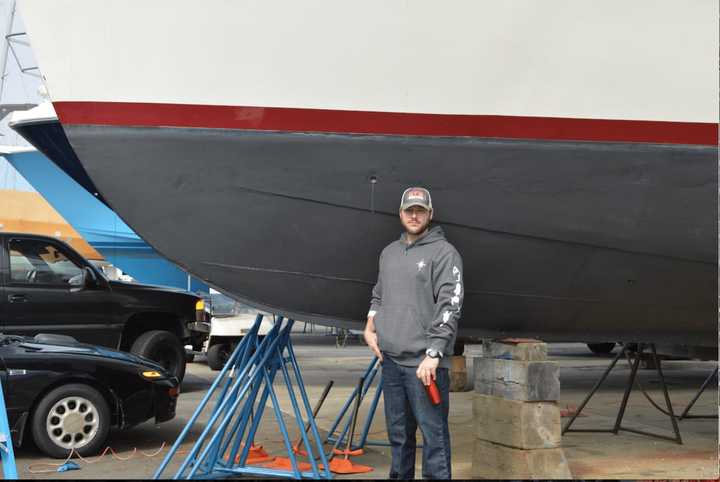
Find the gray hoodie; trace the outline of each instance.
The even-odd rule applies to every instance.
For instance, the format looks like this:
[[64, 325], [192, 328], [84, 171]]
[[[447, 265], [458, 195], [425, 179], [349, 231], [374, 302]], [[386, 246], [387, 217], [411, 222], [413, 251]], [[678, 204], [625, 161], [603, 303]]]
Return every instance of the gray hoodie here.
[[455, 341], [464, 293], [462, 278], [462, 261], [458, 252], [445, 238], [442, 227], [434, 226], [412, 244], [405, 244], [406, 234], [386, 247], [380, 255], [378, 279], [373, 291], [369, 316], [373, 315], [380, 349], [396, 363], [406, 366], [418, 366], [425, 356], [425, 351], [429, 348], [443, 352], [440, 367], [449, 367], [449, 360]]

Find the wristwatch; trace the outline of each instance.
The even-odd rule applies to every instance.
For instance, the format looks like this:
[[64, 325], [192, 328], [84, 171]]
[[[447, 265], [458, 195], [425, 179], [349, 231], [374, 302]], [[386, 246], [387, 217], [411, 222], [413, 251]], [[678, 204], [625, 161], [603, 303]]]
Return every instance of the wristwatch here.
[[443, 353], [437, 350], [435, 350], [430, 348], [426, 350], [426, 355], [430, 358], [439, 359], [443, 358]]

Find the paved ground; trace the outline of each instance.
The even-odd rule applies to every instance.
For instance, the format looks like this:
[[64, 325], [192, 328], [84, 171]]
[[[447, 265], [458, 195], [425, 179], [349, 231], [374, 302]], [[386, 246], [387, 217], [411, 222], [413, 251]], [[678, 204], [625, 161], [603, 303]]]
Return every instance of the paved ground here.
[[[680, 422], [684, 445], [628, 433], [612, 434], [568, 433], [563, 438], [563, 445], [574, 478], [595, 479], [605, 478], [622, 479], [718, 478], [718, 420], [698, 420]], [[107, 455], [91, 464], [80, 462], [82, 470], [57, 474], [47, 463], [54, 461], [39, 456], [34, 449], [26, 448], [17, 451], [18, 470], [22, 478], [56, 478], [65, 479], [88, 478], [151, 478], [168, 448], [149, 458], [164, 443], [172, 443], [212, 382], [214, 375], [201, 360], [189, 366], [176, 417], [173, 421], [157, 426], [149, 422], [124, 432], [114, 431], [108, 442], [124, 461]], [[356, 344], [337, 349], [332, 337], [295, 335], [294, 340], [310, 399], [313, 404], [329, 379], [335, 380], [335, 385], [318, 418], [320, 428], [326, 431], [370, 359], [366, 347]], [[550, 357], [561, 364], [561, 406], [578, 405], [609, 362], [609, 358], [592, 355], [582, 344], [552, 344]], [[457, 478], [471, 478], [473, 439], [472, 392], [452, 393], [450, 419], [453, 447], [453, 475]], [[577, 427], [605, 428], [612, 425], [628, 371], [627, 364], [621, 364], [614, 371], [607, 384], [593, 399], [585, 411], [587, 415], [576, 422]], [[671, 361], [663, 365], [676, 411], [682, 409], [715, 366], [711, 362]], [[625, 419], [628, 426], [671, 435], [671, 421], [650, 406], [638, 391], [632, 394]], [[389, 450], [375, 446], [357, 461], [375, 467], [374, 472], [356, 477], [367, 478], [383, 478], [387, 476], [389, 464]], [[272, 453], [281, 453], [280, 436], [272, 417], [266, 417], [255, 441]], [[698, 402], [694, 413], [717, 413], [717, 388], [713, 385]], [[663, 401], [654, 372], [643, 371], [641, 381], [655, 400]], [[384, 440], [385, 434], [382, 404], [370, 431], [372, 439]], [[280, 390], [280, 400], [286, 413], [290, 413], [290, 404]], [[191, 432], [191, 440], [198, 436], [200, 428]], [[361, 421], [368, 407], [366, 403], [361, 411]], [[418, 455], [417, 475], [421, 473]], [[47, 473], [35, 473], [43, 470], [54, 471]]]

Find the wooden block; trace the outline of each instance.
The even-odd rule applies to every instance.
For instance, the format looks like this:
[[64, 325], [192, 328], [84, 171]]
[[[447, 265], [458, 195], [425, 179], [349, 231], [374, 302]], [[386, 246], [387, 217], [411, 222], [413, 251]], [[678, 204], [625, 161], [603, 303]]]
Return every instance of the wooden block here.
[[485, 356], [489, 358], [495, 358], [524, 361], [543, 361], [547, 359], [547, 344], [538, 340], [528, 339], [507, 339], [506, 342], [495, 340], [491, 340], [483, 342], [483, 351]]
[[556, 402], [526, 402], [510, 400], [475, 393], [474, 397], [473, 408], [476, 438], [512, 447], [526, 449], [556, 448], [561, 446], [561, 424], [560, 411]]
[[557, 362], [547, 361], [519, 361], [488, 358], [476, 358], [474, 370], [475, 374], [474, 389], [478, 393], [514, 400], [527, 401], [558, 401], [560, 394], [559, 369]]
[[465, 357], [463, 356], [452, 356], [450, 360], [451, 362], [451, 366], [449, 371], [450, 377], [450, 383], [449, 388], [450, 392], [461, 392], [466, 390], [468, 382]]
[[450, 357], [451, 371], [462, 372], [466, 372], [465, 361], [465, 357], [461, 355], [455, 355]]
[[527, 450], [512, 448], [482, 440], [476, 439], [474, 443], [474, 450], [472, 466], [472, 474], [474, 478], [493, 479], [568, 479], [572, 477], [567, 460], [562, 449], [558, 448]]

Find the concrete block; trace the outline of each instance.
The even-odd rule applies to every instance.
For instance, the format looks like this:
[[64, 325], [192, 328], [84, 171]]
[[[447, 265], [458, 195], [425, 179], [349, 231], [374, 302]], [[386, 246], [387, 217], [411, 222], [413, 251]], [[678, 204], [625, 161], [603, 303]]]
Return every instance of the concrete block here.
[[484, 356], [490, 358], [496, 358], [523, 361], [542, 361], [547, 360], [547, 344], [538, 340], [528, 339], [508, 339], [508, 341], [496, 340], [487, 340], [483, 342], [483, 348]]
[[465, 352], [466, 364], [466, 368], [468, 383], [466, 389], [471, 390], [474, 388], [474, 382], [475, 378], [474, 373], [474, 358], [477, 357], [482, 356], [482, 347], [481, 343], [476, 345], [466, 345]]
[[513, 448], [478, 439], [475, 440], [472, 467], [472, 474], [474, 478], [492, 479], [568, 479], [572, 477], [567, 460], [562, 449], [558, 448], [527, 450]]
[[478, 393], [514, 400], [525, 401], [558, 401], [560, 394], [559, 369], [557, 362], [547, 361], [519, 361], [488, 358], [476, 358], [474, 370], [475, 374], [474, 390]]
[[561, 420], [559, 408], [555, 402], [526, 402], [509, 400], [475, 393], [474, 395], [473, 408], [476, 438], [516, 448], [527, 449], [556, 448], [561, 446]]

